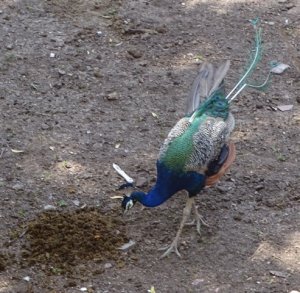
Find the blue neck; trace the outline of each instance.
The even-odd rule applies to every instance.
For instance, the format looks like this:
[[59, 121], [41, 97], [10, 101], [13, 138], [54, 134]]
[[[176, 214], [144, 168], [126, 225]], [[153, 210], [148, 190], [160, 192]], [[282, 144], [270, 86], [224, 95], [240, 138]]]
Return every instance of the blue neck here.
[[137, 200], [145, 206], [150, 207], [155, 207], [161, 204], [171, 197], [172, 195], [176, 193], [177, 192], [172, 193], [165, 189], [162, 189], [156, 182], [156, 184], [148, 193], [140, 192], [133, 192], [131, 196], [133, 198]]
[[205, 176], [201, 174], [194, 172], [179, 172], [171, 170], [165, 166], [161, 161], [157, 161], [157, 181], [155, 185], [147, 194], [142, 192], [132, 192], [131, 198], [135, 199], [141, 203], [145, 206], [150, 207], [154, 207], [160, 205], [168, 199], [177, 192], [184, 189], [188, 191], [190, 196], [195, 196], [203, 188], [205, 181]]

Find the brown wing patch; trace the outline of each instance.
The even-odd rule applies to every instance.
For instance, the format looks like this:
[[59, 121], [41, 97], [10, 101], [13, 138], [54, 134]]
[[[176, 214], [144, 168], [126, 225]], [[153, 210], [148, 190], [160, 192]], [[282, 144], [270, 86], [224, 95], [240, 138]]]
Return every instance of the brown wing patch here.
[[213, 185], [219, 181], [220, 179], [230, 167], [234, 161], [236, 157], [236, 150], [235, 146], [233, 142], [228, 142], [229, 152], [227, 160], [226, 160], [221, 168], [218, 173], [209, 177], [207, 177], [205, 185], [207, 187], [209, 187]]

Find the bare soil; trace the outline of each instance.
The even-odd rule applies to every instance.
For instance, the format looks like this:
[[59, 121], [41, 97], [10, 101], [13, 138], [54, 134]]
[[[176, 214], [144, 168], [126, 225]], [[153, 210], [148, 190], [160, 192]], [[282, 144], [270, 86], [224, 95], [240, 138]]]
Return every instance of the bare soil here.
[[[1, 0], [0, 5], [0, 75], [0, 200], [0, 292], [77, 292], [84, 287], [89, 292], [146, 292], [154, 285], [156, 292], [288, 292], [300, 289], [300, 191], [299, 168], [300, 146], [299, 132], [300, 118], [300, 4], [295, 0], [252, 0], [147, 1], [19, 0]], [[160, 261], [158, 248], [170, 242], [176, 233], [186, 198], [184, 193], [179, 193], [156, 209], [143, 209], [138, 205], [123, 217], [119, 201], [110, 197], [123, 194], [115, 190], [123, 181], [112, 168], [112, 163], [117, 163], [136, 179], [141, 190], [148, 191], [155, 180], [155, 163], [160, 145], [170, 129], [184, 113], [186, 98], [201, 62], [205, 60], [215, 63], [230, 59], [233, 63], [226, 79], [227, 89], [231, 89], [242, 74], [249, 58], [253, 39], [253, 29], [248, 20], [260, 17], [263, 30], [264, 55], [254, 79], [260, 81], [266, 76], [270, 61], [276, 60], [291, 65], [283, 74], [274, 76], [266, 92], [246, 91], [231, 105], [237, 124], [233, 139], [237, 147], [237, 158], [230, 172], [215, 186], [205, 191], [197, 197], [199, 209], [210, 227], [202, 227], [202, 236], [198, 235], [194, 227], [187, 227], [182, 235], [180, 244], [181, 260], [174, 254]], [[124, 251], [117, 249], [130, 240], [136, 241], [135, 245]], [[279, 105], [294, 105], [290, 111], [277, 110]]]

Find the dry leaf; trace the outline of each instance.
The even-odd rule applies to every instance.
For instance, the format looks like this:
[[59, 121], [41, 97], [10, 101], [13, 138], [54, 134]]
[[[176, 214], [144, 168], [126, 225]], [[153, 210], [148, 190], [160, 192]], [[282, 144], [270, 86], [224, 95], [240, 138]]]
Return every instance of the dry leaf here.
[[135, 245], [137, 243], [135, 241], [131, 240], [127, 243], [126, 243], [117, 249], [122, 250], [123, 250], [123, 251], [128, 249]]
[[117, 173], [125, 179], [125, 181], [129, 183], [133, 183], [134, 181], [131, 177], [126, 174], [118, 165], [113, 163], [113, 167]]
[[11, 149], [12, 152], [15, 153], [24, 153], [24, 150]]
[[290, 67], [289, 65], [281, 63], [278, 63], [276, 66], [271, 69], [271, 72], [276, 74], [280, 74], [284, 72], [284, 71]]
[[288, 277], [288, 273], [284, 272], [271, 270], [270, 273], [271, 275], [282, 278], [286, 278]]
[[150, 293], [156, 293], [154, 286], [151, 286], [150, 290], [147, 291]]
[[276, 107], [281, 111], [288, 111], [292, 109], [293, 107], [293, 105], [281, 105]]
[[112, 196], [109, 198], [114, 199], [123, 199], [123, 196], [117, 196], [119, 195], [115, 196]]

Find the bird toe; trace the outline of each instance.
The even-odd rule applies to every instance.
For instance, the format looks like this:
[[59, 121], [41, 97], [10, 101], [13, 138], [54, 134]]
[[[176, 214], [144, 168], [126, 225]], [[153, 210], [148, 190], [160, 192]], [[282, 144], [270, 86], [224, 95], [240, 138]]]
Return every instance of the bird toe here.
[[160, 257], [160, 259], [164, 258], [169, 255], [169, 254], [173, 252], [176, 253], [177, 256], [181, 258], [181, 255], [178, 250], [177, 245], [177, 241], [175, 244], [174, 241], [171, 245], [157, 249], [160, 250], [166, 250]]

